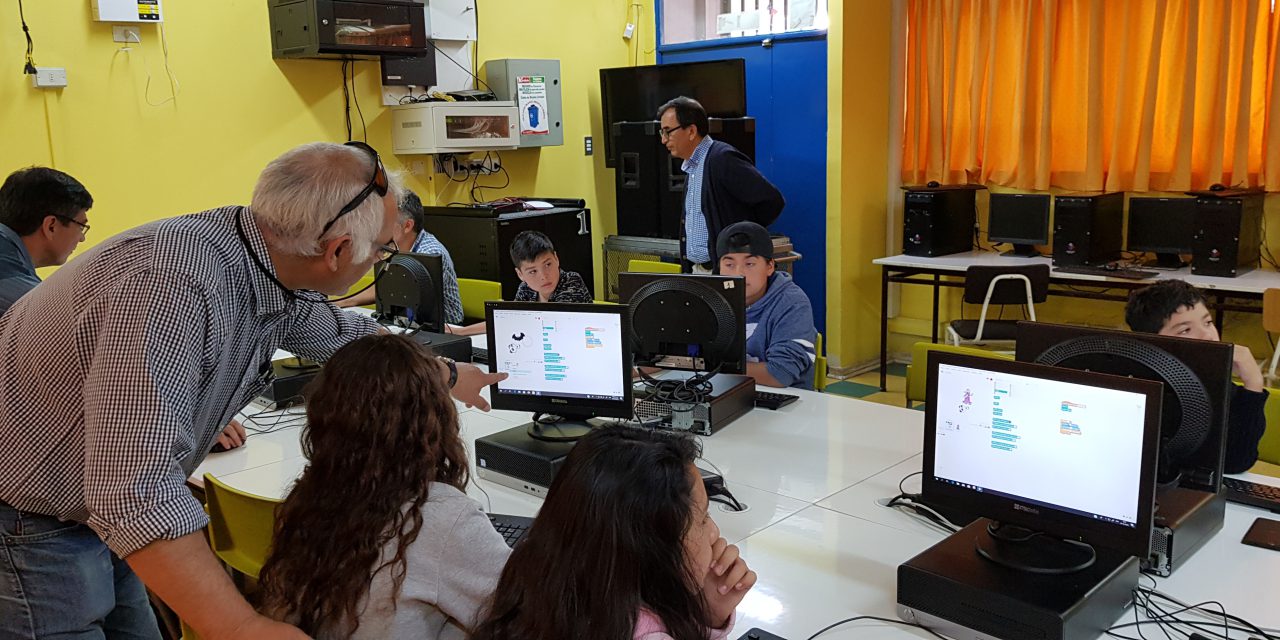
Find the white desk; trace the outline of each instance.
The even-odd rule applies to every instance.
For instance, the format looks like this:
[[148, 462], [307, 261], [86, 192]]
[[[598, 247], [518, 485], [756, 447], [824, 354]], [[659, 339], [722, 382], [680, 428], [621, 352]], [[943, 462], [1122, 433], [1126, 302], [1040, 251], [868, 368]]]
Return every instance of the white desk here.
[[[1217, 312], [1216, 321], [1221, 328], [1225, 310], [1261, 312], [1259, 307], [1229, 303], [1229, 299], [1259, 300], [1267, 288], [1280, 288], [1280, 272], [1256, 269], [1234, 278], [1191, 275], [1190, 266], [1177, 270], [1161, 271], [1152, 279], [1138, 281], [1102, 276], [1051, 271], [1051, 284], [1075, 285], [1071, 288], [1050, 288], [1050, 295], [1122, 302], [1127, 299], [1128, 291], [1145, 287], [1158, 280], [1181, 279], [1201, 288], [1211, 290], [1211, 305]], [[888, 292], [890, 283], [926, 285], [933, 287], [931, 339], [934, 343], [938, 341], [939, 287], [963, 287], [963, 281], [943, 280], [943, 276], [963, 276], [969, 266], [1016, 266], [1042, 264], [1052, 266], [1052, 258], [1005, 256], [995, 252], [975, 250], [936, 257], [914, 256], [903, 254], [875, 259], [873, 263], [882, 267], [880, 343], [880, 388], [885, 391], [887, 374]], [[1124, 289], [1123, 295], [1107, 293], [1106, 289]], [[1077, 286], [1090, 286], [1093, 290], [1079, 290]]]
[[[739, 607], [735, 637], [756, 626], [793, 640], [802, 640], [831, 622], [861, 614], [895, 617], [896, 566], [943, 538], [943, 534], [906, 514], [876, 505], [875, 500], [895, 496], [900, 478], [919, 469], [923, 413], [826, 394], [791, 390], [802, 399], [778, 411], [754, 410], [715, 435], [703, 439], [705, 457], [724, 472], [729, 487], [749, 509], [737, 514], [712, 506], [712, 513], [726, 538], [738, 544], [761, 580]], [[1280, 591], [1280, 554], [1238, 544], [1244, 530], [1261, 511], [1229, 504], [1227, 524], [1221, 532], [1170, 578], [1160, 581], [1159, 589], [1185, 601], [1221, 600], [1230, 611], [1266, 628], [1280, 626], [1280, 613], [1273, 604]], [[209, 456], [194, 476], [208, 472], [239, 489], [270, 497], [282, 497], [307, 463], [296, 444], [299, 426], [253, 438], [244, 449]], [[540, 499], [475, 478], [467, 491], [491, 512], [536, 515]], [[459, 413], [467, 453], [474, 458], [473, 439], [528, 422], [528, 413], [470, 410]], [[872, 622], [858, 622], [824, 634], [823, 639], [930, 637], [926, 632]]]

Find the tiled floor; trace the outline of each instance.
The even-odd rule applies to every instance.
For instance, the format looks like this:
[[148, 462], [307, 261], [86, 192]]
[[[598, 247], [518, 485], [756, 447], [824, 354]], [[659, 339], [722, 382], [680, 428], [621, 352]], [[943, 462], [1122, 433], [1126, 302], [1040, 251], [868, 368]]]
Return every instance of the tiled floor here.
[[[829, 379], [826, 392], [900, 407], [905, 406], [905, 364], [893, 363], [888, 366], [887, 391], [883, 392], [879, 391], [879, 371], [868, 372], [845, 380]], [[922, 406], [917, 403], [916, 408]]]

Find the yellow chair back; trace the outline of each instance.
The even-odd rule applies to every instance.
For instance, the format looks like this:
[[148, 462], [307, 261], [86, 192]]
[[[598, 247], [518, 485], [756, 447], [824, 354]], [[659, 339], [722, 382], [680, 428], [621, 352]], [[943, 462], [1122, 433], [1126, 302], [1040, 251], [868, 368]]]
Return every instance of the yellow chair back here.
[[1013, 355], [973, 347], [952, 345], [943, 343], [917, 342], [912, 349], [912, 361], [907, 367], [905, 391], [907, 406], [911, 406], [912, 402], [922, 401], [926, 400], [927, 386], [928, 357], [930, 353], [937, 352], [954, 353], [1008, 360], [1014, 360]]
[[814, 382], [814, 389], [820, 392], [824, 391], [827, 383], [827, 359], [825, 355], [823, 341], [823, 336], [820, 332], [816, 334], [815, 347], [815, 351], [816, 357], [815, 361]]
[[628, 263], [628, 272], [653, 273], [678, 274], [681, 272], [680, 264], [657, 261], [638, 259], [631, 259]]
[[492, 300], [502, 300], [502, 291], [500, 282], [467, 278], [458, 278], [459, 292], [462, 304], [464, 316], [469, 319], [485, 319], [485, 302]]
[[1259, 461], [1276, 465], [1280, 465], [1280, 389], [1268, 389], [1269, 394], [1264, 407], [1264, 413], [1267, 427], [1258, 445]]
[[268, 554], [273, 536], [274, 516], [279, 501], [239, 491], [206, 474], [204, 478], [207, 506], [210, 518], [209, 531], [210, 543], [216, 555], [231, 568], [256, 580]]

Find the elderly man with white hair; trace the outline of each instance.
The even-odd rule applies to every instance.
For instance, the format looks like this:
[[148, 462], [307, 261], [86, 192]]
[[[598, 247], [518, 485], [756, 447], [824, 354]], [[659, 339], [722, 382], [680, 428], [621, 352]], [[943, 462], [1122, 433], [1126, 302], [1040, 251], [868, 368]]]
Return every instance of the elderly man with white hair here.
[[[147, 224], [111, 238], [61, 268], [0, 318], [0, 499], [0, 638], [93, 637], [160, 638], [143, 585], [150, 587], [204, 638], [303, 638], [298, 630], [258, 615], [239, 594], [201, 536], [208, 518], [184, 484], [233, 415], [269, 384], [270, 360], [277, 347], [322, 361], [347, 342], [380, 329], [371, 319], [338, 310], [323, 295], [344, 293], [378, 260], [398, 251], [392, 242], [401, 187], [368, 145], [316, 143], [292, 149], [270, 163], [260, 176], [249, 207], [229, 206]], [[453, 393], [459, 400], [487, 408], [478, 391], [502, 377], [441, 360], [441, 375], [456, 381]]]

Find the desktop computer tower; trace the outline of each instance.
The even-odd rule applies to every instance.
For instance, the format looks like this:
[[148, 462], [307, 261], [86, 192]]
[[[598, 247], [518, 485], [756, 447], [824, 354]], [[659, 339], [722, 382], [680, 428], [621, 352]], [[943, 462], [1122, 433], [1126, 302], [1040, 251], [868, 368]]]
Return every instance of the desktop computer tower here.
[[1261, 192], [1197, 192], [1194, 233], [1192, 241], [1192, 272], [1197, 275], [1227, 277], [1235, 277], [1258, 266], [1260, 258], [1260, 246], [1263, 240], [1261, 231], [1264, 197]]
[[[613, 122], [610, 133], [617, 158], [615, 168], [615, 185], [618, 235], [674, 239], [679, 239], [681, 221], [683, 216], [687, 177], [681, 168], [683, 161], [670, 155], [659, 136], [660, 125], [657, 121]], [[712, 139], [730, 144], [755, 162], [755, 119], [750, 117], [738, 118], [708, 118], [708, 134]]]
[[903, 253], [907, 255], [933, 257], [969, 251], [973, 250], [976, 225], [976, 190], [984, 187], [976, 185], [942, 185], [934, 187], [920, 186], [904, 187], [905, 192], [903, 240]]
[[1058, 265], [1102, 265], [1118, 259], [1122, 247], [1124, 195], [1121, 191], [1097, 194], [1071, 194], [1059, 195], [1055, 199], [1053, 250], [1053, 264]]

